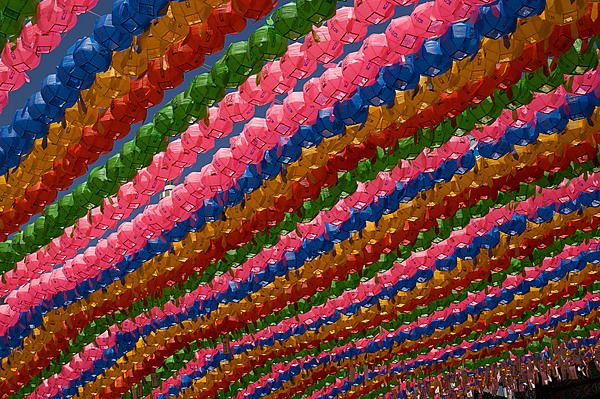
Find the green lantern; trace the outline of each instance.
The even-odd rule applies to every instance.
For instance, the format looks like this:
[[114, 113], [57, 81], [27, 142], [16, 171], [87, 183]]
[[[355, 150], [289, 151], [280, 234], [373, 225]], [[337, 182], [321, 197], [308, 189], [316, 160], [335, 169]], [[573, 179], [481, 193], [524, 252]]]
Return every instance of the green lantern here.
[[561, 54], [558, 58], [558, 65], [562, 72], [563, 73], [569, 75], [581, 75], [585, 73], [598, 65], [598, 57], [595, 46], [588, 45], [584, 53], [581, 52], [583, 42], [578, 38], [565, 54]]
[[300, 17], [310, 22], [314, 25], [320, 26], [322, 24], [327, 20], [333, 17], [335, 14], [337, 4], [337, 0], [299, 0], [297, 4], [298, 14]]
[[[126, 183], [132, 179], [136, 175], [137, 171], [133, 168], [124, 164], [121, 160], [121, 154], [116, 154], [107, 161], [106, 168], [108, 175], [114, 177], [115, 181], [120, 184]], [[137, 143], [137, 137], [136, 139], [136, 145]]]
[[[99, 205], [103, 201], [103, 197], [97, 194], [90, 189], [87, 182], [85, 182], [76, 188], [73, 192], [73, 201], [77, 209], [74, 214], [75, 216], [72, 221], [71, 224], [75, 222], [76, 219], [85, 215], [86, 211], [84, 210], [90, 210], [94, 208]], [[83, 211], [83, 214], [80, 213]]]
[[272, 19], [273, 25], [277, 31], [284, 37], [295, 41], [307, 35], [312, 29], [312, 25], [309, 20], [300, 17], [296, 3], [289, 3], [276, 10], [273, 14]]
[[527, 73], [525, 77], [527, 87], [530, 91], [544, 93], [550, 93], [564, 83], [564, 75], [560, 68], [556, 68], [551, 72], [548, 67], [542, 67], [535, 71]]
[[240, 76], [247, 77], [259, 73], [263, 65], [262, 61], [255, 59], [248, 58], [249, 50], [249, 42], [237, 42], [230, 45], [226, 51], [223, 58], [223, 62], [230, 72]]
[[169, 104], [155, 114], [153, 121], [154, 123], [154, 127], [161, 135], [166, 136], [177, 136], [184, 132], [187, 128], [189, 124], [185, 120], [175, 119], [173, 112], [173, 106]]
[[490, 97], [488, 97], [475, 107], [468, 110], [469, 111], [473, 119], [478, 122], [486, 125], [491, 123], [497, 119], [500, 115], [502, 111], [501, 107], [496, 106]]
[[502, 108], [506, 108], [511, 110], [515, 110], [530, 103], [533, 99], [533, 92], [529, 90], [526, 83], [523, 80], [506, 90], [494, 90], [494, 97], [497, 105]]
[[188, 124], [194, 123], [206, 117], [208, 110], [206, 106], [200, 103], [196, 103], [191, 97], [184, 92], [179, 94], [172, 100], [173, 116], [176, 120], [184, 121]]
[[108, 173], [106, 166], [100, 166], [93, 169], [90, 173], [88, 180], [88, 186], [91, 191], [100, 196], [105, 197], [111, 196], [117, 192], [119, 187], [117, 183], [114, 175]]
[[[135, 144], [141, 149], [145, 152], [150, 153], [156, 153], [160, 152], [165, 151], [168, 145], [168, 139], [157, 131], [152, 123], [150, 123], [140, 128], [135, 137]], [[175, 107], [173, 112], [176, 112]]]
[[251, 34], [248, 40], [248, 59], [252, 62], [256, 62], [253, 60], [273, 61], [284, 55], [287, 50], [288, 41], [283, 36], [279, 34], [273, 26], [266, 25], [258, 29]]
[[121, 160], [126, 166], [137, 169], [140, 169], [149, 165], [152, 161], [152, 154], [147, 153], [143, 152], [140, 148], [135, 145], [134, 141], [126, 143], [122, 148], [121, 153]]
[[212, 79], [210, 73], [204, 73], [195, 77], [186, 92], [186, 96], [189, 93], [195, 102], [203, 104], [209, 107], [214, 105], [223, 99], [225, 95], [225, 86], [218, 86]]
[[[75, 214], [77, 207], [74, 200], [74, 196], [77, 190], [77, 189], [71, 193], [64, 196], [58, 201], [58, 213], [60, 217], [64, 222], [66, 227], [73, 224], [76, 219], [71, 215]], [[85, 186], [85, 181], [84, 183], [79, 187]]]

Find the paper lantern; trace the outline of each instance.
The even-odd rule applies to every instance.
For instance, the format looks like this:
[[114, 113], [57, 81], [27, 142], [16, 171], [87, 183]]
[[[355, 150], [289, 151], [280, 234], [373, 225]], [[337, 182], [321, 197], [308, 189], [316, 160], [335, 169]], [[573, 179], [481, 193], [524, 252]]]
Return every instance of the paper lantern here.
[[405, 17], [396, 18], [390, 22], [389, 26], [386, 29], [385, 33], [388, 40], [388, 44], [392, 50], [402, 55], [405, 55], [414, 53], [421, 47], [424, 42], [425, 38], [419, 36], [417, 31], [412, 26], [410, 16], [403, 16]]
[[239, 89], [240, 98], [247, 102], [247, 103], [255, 106], [259, 106], [264, 105], [272, 101], [276, 94], [272, 91], [263, 90], [261, 85], [257, 84], [257, 79], [252, 75]]
[[251, 119], [254, 114], [254, 107], [242, 99], [238, 92], [227, 94], [220, 104], [219, 113], [223, 118], [228, 119], [235, 123], [246, 121]]
[[447, 30], [448, 22], [444, 20], [436, 18], [437, 9], [434, 3], [425, 3], [417, 6], [411, 14], [411, 28], [415, 31], [418, 36], [425, 38], [431, 38], [438, 37]]
[[78, 41], [73, 50], [73, 58], [77, 66], [89, 73], [97, 73], [106, 71], [111, 63], [111, 53], [92, 38], [86, 38]]
[[444, 55], [441, 49], [439, 41], [428, 39], [424, 43], [419, 50], [413, 57], [413, 67], [417, 73], [429, 77], [438, 76], [448, 71], [452, 67], [452, 63], [451, 59]]
[[93, 38], [99, 43], [106, 48], [112, 51], [120, 51], [130, 47], [132, 40], [132, 35], [128, 32], [123, 32], [115, 27], [112, 22], [112, 15], [108, 14], [96, 20], [94, 27]]
[[492, 39], [498, 39], [505, 36], [510, 33], [514, 32], [516, 28], [517, 18], [505, 12], [503, 3], [499, 3], [497, 4], [481, 6], [474, 27], [479, 35]]
[[309, 21], [314, 25], [320, 26], [325, 21], [331, 18], [336, 13], [336, 2], [329, 0], [301, 0], [297, 2], [298, 16], [303, 19]]
[[52, 32], [59, 33], [63, 33], [73, 28], [77, 21], [77, 16], [73, 13], [58, 6], [55, 2], [47, 1], [40, 4], [37, 10], [37, 24], [42, 32], [47, 34]]
[[61, 38], [59, 34], [54, 32], [50, 33], [42, 33], [39, 27], [36, 25], [27, 24], [23, 29], [20, 39], [21, 44], [23, 48], [31, 51], [37, 54], [45, 53], [49, 53], [55, 49], [60, 43]]
[[246, 0], [235, 0], [233, 5], [236, 10], [247, 19], [251, 19], [258, 20], [267, 15], [274, 8], [273, 4], [271, 0], [252, 1]]
[[367, 30], [367, 25], [364, 21], [358, 20], [354, 8], [350, 7], [343, 7], [337, 10], [336, 15], [327, 22], [327, 26], [332, 40], [339, 41], [343, 43], [351, 44], [362, 40], [366, 36]]
[[394, 4], [387, 0], [375, 1], [377, 2], [370, 1], [358, 0], [355, 4], [354, 10], [356, 17], [359, 21], [364, 21], [370, 24], [379, 24], [391, 18], [394, 12]]
[[1, 55], [2, 63], [18, 72], [24, 72], [32, 69], [38, 66], [41, 61], [39, 54], [23, 48], [22, 44], [18, 43], [14, 51], [9, 46], [5, 46]]
[[268, 93], [281, 94], [288, 92], [296, 85], [296, 79], [291, 77], [285, 77], [279, 61], [275, 61], [264, 67], [261, 72], [260, 87], [263, 90]]
[[160, 103], [163, 99], [164, 93], [161, 88], [154, 85], [145, 79], [141, 79], [137, 80], [133, 80], [132, 86], [128, 95], [130, 100], [135, 104], [145, 109], [149, 108]]
[[302, 79], [316, 70], [316, 63], [315, 59], [308, 57], [302, 45], [298, 43], [290, 45], [286, 54], [281, 57], [280, 62], [280, 68], [283, 74], [283, 76], [298, 79]]
[[343, 51], [343, 46], [341, 42], [331, 40], [328, 29], [325, 27], [314, 29], [314, 35], [319, 37], [318, 43], [313, 36], [307, 36], [301, 48], [310, 57], [316, 60], [320, 63], [327, 63], [331, 62], [340, 56]]
[[172, 45], [165, 55], [168, 64], [178, 68], [184, 72], [188, 72], [198, 68], [205, 63], [205, 55], [184, 41]]
[[184, 78], [182, 70], [169, 65], [159, 60], [151, 60], [148, 65], [148, 79], [151, 84], [158, 87], [163, 90], [173, 89], [183, 83]]
[[246, 25], [246, 22], [244, 16], [236, 12], [231, 3], [220, 6], [214, 9], [208, 19], [208, 24], [213, 28], [218, 30], [224, 35], [242, 32]]
[[311, 32], [312, 26], [309, 21], [300, 17], [297, 10], [296, 4], [285, 4], [277, 9], [273, 14], [273, 24], [275, 28], [282, 36], [291, 40], [298, 40]]
[[116, 28], [124, 33], [132, 35], [138, 35], [149, 28], [152, 19], [150, 16], [137, 12], [131, 4], [129, 0], [118, 0], [113, 4], [112, 13], [112, 22]]

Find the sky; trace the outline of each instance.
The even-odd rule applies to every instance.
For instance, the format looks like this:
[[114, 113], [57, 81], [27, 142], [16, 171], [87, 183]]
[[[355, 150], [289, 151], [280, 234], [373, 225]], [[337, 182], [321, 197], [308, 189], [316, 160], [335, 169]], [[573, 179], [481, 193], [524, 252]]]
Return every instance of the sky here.
[[[9, 94], [9, 102], [0, 115], [0, 126], [4, 126], [9, 124], [15, 112], [22, 107], [30, 96], [41, 88], [41, 84], [47, 75], [54, 73], [56, 67], [69, 48], [80, 38], [87, 36], [91, 36], [95, 20], [100, 16], [111, 12], [113, 0], [99, 0], [96, 6], [90, 11], [85, 14], [79, 15], [76, 25], [70, 31], [63, 35], [61, 43], [52, 53], [42, 55], [42, 61], [38, 67], [28, 73], [30, 82], [25, 84], [19, 89]], [[220, 52], [206, 57], [204, 66], [185, 74], [185, 81], [177, 88], [166, 91], [162, 103], [149, 109], [146, 118], [146, 123], [151, 122], [154, 115], [176, 95], [184, 91], [195, 76], [205, 72], [220, 58], [230, 43], [247, 39], [253, 31], [264, 25], [268, 16], [256, 21], [249, 20], [243, 32], [225, 37], [225, 45]], [[183, 178], [191, 172], [198, 171], [205, 165], [210, 162], [214, 153], [220, 148], [229, 147], [229, 139], [241, 133], [244, 123], [236, 123], [230, 135], [215, 141], [215, 148], [204, 154], [198, 155], [197, 162], [192, 166], [185, 169], [179, 182], [183, 182]], [[134, 125], [127, 136], [116, 141], [113, 149], [110, 153], [102, 155], [97, 162], [89, 167], [88, 172], [97, 166], [104, 165], [109, 158], [120, 151], [123, 145], [133, 139], [135, 132], [143, 125], [139, 123]], [[304, 83], [311, 77], [320, 76], [326, 69], [320, 64], [317, 69], [310, 77], [298, 82], [293, 91], [301, 91]], [[81, 177], [75, 180], [73, 185], [67, 190], [59, 192], [57, 200], [69, 193], [80, 184], [87, 180], [87, 173]], [[340, 62], [348, 53], [358, 51], [360, 47], [360, 43], [344, 46], [344, 54], [332, 62]], [[407, 7], [396, 7], [394, 18], [409, 14], [415, 5]], [[384, 32], [389, 20], [379, 25], [369, 27], [369, 34]], [[255, 108], [255, 117], [264, 117], [269, 105]], [[352, 1], [338, 1], [338, 7], [353, 6]], [[277, 3], [274, 10], [292, 1], [284, 0]], [[158, 203], [158, 194], [151, 199], [151, 203]], [[276, 100], [282, 101], [286, 95], [279, 95]], [[38, 215], [34, 215], [28, 223], [33, 223]], [[124, 220], [131, 220], [139, 211]]]

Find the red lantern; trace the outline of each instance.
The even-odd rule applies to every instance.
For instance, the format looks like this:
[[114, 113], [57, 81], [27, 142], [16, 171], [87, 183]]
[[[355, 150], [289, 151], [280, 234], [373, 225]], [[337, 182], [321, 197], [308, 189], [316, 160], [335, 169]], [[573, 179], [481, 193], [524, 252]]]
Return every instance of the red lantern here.
[[263, 17], [268, 15], [273, 9], [277, 1], [267, 0], [233, 0], [231, 3], [234, 10], [245, 18], [257, 20]]
[[130, 101], [129, 94], [124, 97], [119, 99], [113, 100], [110, 107], [110, 112], [114, 118], [114, 119], [131, 125], [143, 121], [146, 117], [147, 113], [146, 109], [131, 101]]
[[225, 35], [243, 32], [246, 25], [246, 21], [243, 15], [238, 14], [234, 9], [231, 2], [224, 5], [214, 8], [208, 20], [208, 25], [218, 30]]
[[164, 94], [163, 90], [161, 88], [150, 83], [146, 75], [143, 78], [132, 81], [133, 83], [129, 95], [132, 102], [146, 109], [159, 104], [163, 100]]
[[163, 90], [173, 89], [182, 83], [184, 79], [184, 74], [182, 70], [176, 67], [167, 64], [161, 60], [156, 59], [151, 61], [150, 61], [148, 69], [148, 81], [155, 86], [159, 87]]
[[202, 24], [191, 27], [190, 32], [185, 40], [190, 40], [187, 44], [201, 53], [208, 55], [218, 52], [223, 48], [225, 41], [224, 35], [216, 26], [211, 24], [210, 21], [206, 24]]
[[[112, 150], [112, 141], [116, 140], [125, 136], [129, 133], [131, 126], [121, 119], [113, 116], [111, 108], [107, 109], [94, 126], [94, 129], [90, 132], [91, 129], [84, 129], [81, 142], [79, 143], [85, 142], [92, 148], [97, 148], [90, 139], [94, 136], [102, 136], [102, 148], [108, 148], [108, 141], [110, 141], [110, 147]], [[145, 109], [134, 104], [132, 107], [145, 110]], [[82, 139], [85, 136], [87, 140]]]
[[176, 67], [185, 72], [193, 70], [203, 65], [206, 56], [196, 48], [188, 44], [187, 38], [184, 42], [172, 45], [166, 54], [167, 63]]

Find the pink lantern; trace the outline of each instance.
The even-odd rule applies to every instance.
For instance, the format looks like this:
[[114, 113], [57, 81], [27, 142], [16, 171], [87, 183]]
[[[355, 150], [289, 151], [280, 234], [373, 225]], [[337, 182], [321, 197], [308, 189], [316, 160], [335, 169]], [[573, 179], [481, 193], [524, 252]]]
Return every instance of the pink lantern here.
[[386, 35], [382, 33], [369, 36], [363, 43], [358, 54], [362, 56], [367, 60], [379, 66], [383, 66], [391, 61], [399, 61], [400, 55], [390, 49]]
[[350, 7], [343, 7], [337, 10], [336, 15], [327, 22], [327, 26], [332, 40], [339, 41], [343, 43], [350, 44], [360, 41], [366, 36], [368, 25], [363, 21], [358, 20], [355, 14], [354, 8]]
[[181, 136], [181, 142], [184, 148], [188, 150], [192, 151], [196, 153], [204, 153], [213, 148], [214, 148], [214, 139], [208, 136], [204, 136], [197, 123], [189, 127]]
[[39, 27], [41, 32], [45, 34], [52, 32], [63, 33], [71, 29], [76, 24], [77, 20], [77, 15], [59, 6], [53, 1], [43, 1], [38, 5], [37, 12], [37, 24]]
[[596, 88], [600, 82], [600, 78], [599, 74], [597, 70], [592, 70], [582, 75], [573, 75], [573, 81], [571, 87], [570, 93], [578, 95], [584, 95], [588, 93]]
[[202, 168], [201, 172], [201, 180], [202, 184], [209, 188], [212, 193], [214, 193], [228, 190], [229, 188], [233, 187], [233, 179], [230, 177], [218, 171], [213, 164], [209, 164]]
[[103, 235], [104, 231], [110, 228], [114, 228], [119, 220], [110, 218], [111, 215], [107, 213], [103, 213], [100, 208], [96, 208], [91, 211], [91, 220], [92, 218], [91, 224], [93, 229], [92, 232], [96, 232], [95, 228], [101, 231], [98, 235]]
[[150, 196], [162, 191], [164, 187], [167, 180], [154, 178], [153, 174], [145, 169], [140, 171], [139, 171], [133, 183], [135, 190], [141, 194]]
[[39, 302], [32, 293], [28, 290], [31, 285], [25, 285], [21, 289], [11, 292], [6, 298], [6, 302], [10, 307], [12, 309], [18, 312], [22, 312], [27, 310], [31, 307], [37, 302]]
[[260, 88], [265, 91], [276, 94], [283, 94], [293, 89], [296, 83], [296, 79], [292, 77], [286, 77], [281, 68], [279, 60], [266, 65], [261, 72], [261, 77]]
[[5, 65], [19, 72], [24, 72], [33, 69], [39, 65], [41, 61], [41, 57], [34, 52], [23, 48], [22, 44], [18, 40], [17, 46], [14, 51], [10, 49], [10, 44], [7, 44], [2, 52], [1, 59]]
[[[99, 270], [108, 268], [114, 263], [118, 262], [118, 254], [115, 253], [109, 245], [107, 240], [101, 240], [95, 247], [91, 247], [85, 250], [83, 256], [84, 260], [90, 268], [90, 270]], [[122, 248], [125, 250], [125, 247]]]
[[198, 126], [204, 137], [207, 137], [215, 139], [221, 138], [221, 137], [230, 133], [233, 128], [233, 124], [231, 120], [228, 120], [221, 117], [216, 109], [210, 109], [209, 123], [207, 127], [203, 121], [198, 122]]
[[[13, 91], [19, 89], [28, 79], [26, 74], [18, 72], [16, 70], [7, 67], [3, 65], [0, 65], [0, 91]], [[6, 105], [0, 101], [0, 106]]]
[[315, 124], [318, 113], [318, 109], [305, 103], [303, 93], [299, 92], [293, 92], [287, 96], [283, 103], [283, 111], [285, 115], [285, 118], [299, 124], [310, 125]]
[[309, 223], [305, 223], [298, 225], [298, 230], [301, 234], [304, 239], [312, 240], [321, 235], [325, 233], [325, 226], [320, 215], [316, 215], [318, 216]]
[[538, 112], [545, 113], [549, 113], [560, 107], [565, 104], [565, 100], [566, 92], [562, 86], [559, 86], [557, 89], [550, 93], [547, 94], [535, 93], [532, 101], [529, 106]]
[[458, 159], [468, 151], [470, 147], [470, 139], [466, 136], [458, 137], [454, 135], [446, 144], [439, 148], [433, 151], [440, 159]]
[[176, 222], [183, 220], [190, 216], [190, 213], [186, 211], [173, 202], [173, 198], [170, 196], [164, 198], [159, 202], [158, 206], [158, 210], [161, 216], [171, 221]]
[[155, 236], [155, 230], [150, 228], [148, 216], [142, 213], [134, 218], [133, 223], [132, 221], [135, 234], [142, 237], [147, 240], [149, 240]]
[[[380, 172], [377, 178], [371, 184], [373, 187], [373, 191], [375, 196], [381, 197], [385, 195], [389, 194], [396, 189], [396, 182], [391, 176], [391, 172]], [[376, 198], [373, 200], [377, 200]]]
[[275, 146], [279, 139], [279, 136], [273, 132], [269, 130], [266, 120], [261, 118], [254, 118], [244, 126], [243, 133], [249, 144], [259, 149], [267, 150]]
[[[185, 178], [184, 185], [187, 195], [182, 192], [181, 197], [178, 201], [180, 204], [188, 204], [184, 206], [189, 209], [196, 206], [197, 201], [202, 200], [210, 193], [210, 189], [202, 182], [202, 173], [198, 172], [192, 172]], [[177, 187], [172, 193], [172, 195], [179, 193]], [[188, 196], [190, 196], [196, 199], [196, 201], [192, 201]]]
[[[145, 244], [145, 238], [141, 235], [139, 235], [131, 222], [127, 222], [122, 224], [119, 228], [117, 232], [117, 237], [122, 246], [129, 249], [138, 248]], [[170, 197], [168, 197], [160, 201], [162, 202]]]
[[302, 79], [315, 71], [317, 66], [315, 58], [308, 57], [306, 52], [302, 49], [303, 45], [299, 43], [294, 43], [288, 47], [287, 52], [280, 58], [280, 68], [283, 73], [283, 76], [291, 77], [297, 79]]
[[[241, 99], [251, 105], [256, 106], [261, 106], [266, 104], [270, 102], [275, 98], [275, 94], [272, 92], [268, 92], [262, 89], [262, 87], [255, 81], [257, 80], [255, 75], [253, 75], [243, 83], [240, 87], [238, 91]], [[289, 77], [289, 74], [285, 75]], [[283, 63], [283, 57], [282, 60]]]
[[387, 0], [355, 0], [355, 6], [354, 8], [357, 20], [369, 22], [368, 23], [376, 25], [383, 22], [391, 18], [394, 13], [394, 4]]
[[73, 256], [77, 252], [72, 250], [68, 252], [63, 250], [62, 244], [64, 235], [54, 240], [47, 246], [48, 252], [52, 258], [61, 261], [63, 261], [69, 257]]
[[362, 55], [351, 53], [342, 62], [342, 75], [346, 81], [351, 82], [355, 85], [361, 87], [367, 86], [373, 84], [378, 77], [379, 69], [376, 64], [372, 63]]
[[303, 88], [303, 92], [305, 103], [313, 106], [317, 108], [322, 109], [330, 107], [335, 103], [335, 99], [330, 98], [324, 95], [321, 90], [321, 83], [319, 78], [312, 78], [307, 82], [306, 82]]
[[344, 79], [340, 68], [330, 68], [320, 77], [321, 89], [323, 95], [336, 100], [341, 101], [350, 98], [356, 91], [356, 85], [355, 85]]
[[275, 105], [270, 107], [266, 115], [266, 120], [267, 126], [270, 131], [275, 132], [280, 135], [285, 137], [293, 135], [299, 127], [298, 123], [297, 123], [286, 117], [283, 105]]
[[77, 14], [81, 14], [87, 12], [97, 5], [98, 0], [56, 0], [57, 5], [66, 10]]
[[414, 53], [420, 48], [426, 38], [420, 36], [411, 23], [411, 16], [404, 16], [402, 17], [393, 19], [386, 29], [385, 33], [390, 49], [401, 55], [406, 55]]
[[104, 201], [104, 213], [103, 211], [104, 216], [109, 218], [113, 220], [119, 220], [123, 219], [126, 215], [128, 216], [131, 212], [131, 210], [127, 208], [121, 206], [116, 202], [110, 202], [107, 197]]
[[521, 107], [516, 110], [504, 110], [498, 119], [498, 122], [503, 125], [510, 126], [517, 128], [522, 127], [528, 123], [533, 121], [535, 117], [535, 110], [533, 110], [529, 107]]
[[175, 140], [169, 144], [166, 151], [165, 162], [178, 168], [182, 168], [187, 167], [193, 165], [196, 161], [197, 155], [195, 152], [185, 149], [182, 144], [181, 140]]
[[[313, 35], [307, 35], [301, 47], [311, 59], [314, 59], [320, 63], [324, 64], [329, 63], [338, 58], [343, 52], [343, 44], [339, 41], [331, 39], [328, 28], [324, 26], [313, 30]], [[319, 41], [315, 40], [317, 36]]]
[[251, 119], [254, 114], [254, 106], [245, 101], [237, 91], [226, 95], [219, 105], [219, 115], [224, 118], [230, 120], [235, 123], [243, 122]]
[[161, 153], [154, 156], [153, 162], [147, 167], [148, 172], [156, 179], [166, 181], [170, 180], [176, 177], [180, 174], [180, 169], [174, 165], [169, 163], [164, 153]]
[[358, 188], [355, 193], [350, 196], [345, 198], [344, 203], [349, 207], [357, 210], [361, 210], [371, 203], [373, 199], [373, 195], [369, 192], [366, 184], [362, 182], [358, 182]]
[[245, 169], [245, 165], [237, 160], [232, 154], [231, 149], [227, 148], [222, 148], [217, 151], [213, 157], [213, 164], [215, 168], [218, 172], [223, 174], [229, 177], [240, 177], [243, 173]]
[[118, 193], [118, 200], [120, 205], [132, 209], [136, 209], [148, 202], [149, 197], [138, 192], [134, 187], [133, 183], [128, 183], [121, 187]]
[[85, 246], [87, 243], [87, 239], [84, 238], [80, 236], [75, 236], [74, 233], [71, 237], [71, 233], [73, 230], [72, 226], [68, 228], [64, 232], [70, 234], [68, 238], [63, 235], [61, 240], [64, 247], [73, 249], [78, 250], [81, 246]]
[[143, 212], [147, 215], [149, 223], [149, 227], [158, 231], [164, 230], [166, 229], [170, 229], [174, 226], [174, 222], [164, 217], [158, 210], [158, 204], [154, 204], [156, 205], [151, 205]]
[[492, 125], [476, 128], [471, 131], [471, 135], [476, 139], [484, 143], [489, 143], [493, 142], [499, 138], [504, 135], [505, 129], [505, 125], [499, 123], [496, 120]]
[[8, 92], [3, 90], [0, 90], [0, 112], [8, 103]]
[[417, 6], [411, 15], [411, 24], [418, 36], [425, 38], [439, 37], [448, 29], [449, 22], [445, 20], [436, 18], [435, 9], [436, 11], [435, 2], [426, 2], [428, 3], [423, 3]]
[[470, 17], [477, 9], [475, 5], [469, 4], [461, 0], [444, 0], [444, 1], [435, 1], [435, 8], [433, 12], [434, 17], [439, 20], [444, 20], [450, 22], [450, 23], [464, 20]]
[[253, 163], [258, 163], [263, 157], [264, 151], [257, 148], [249, 143], [247, 137], [244, 135], [234, 137], [230, 141], [232, 155], [240, 162], [246, 165]]

